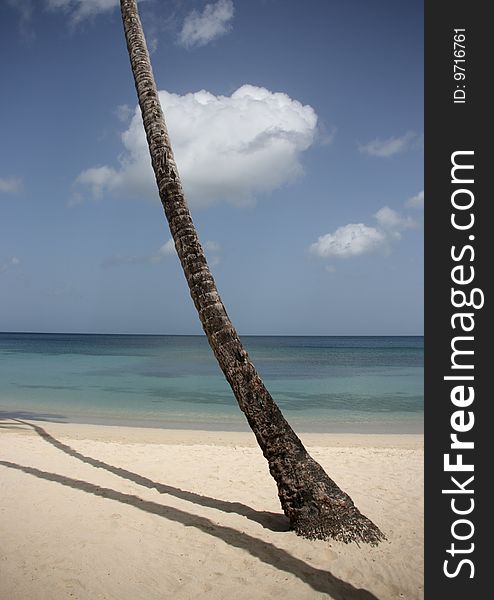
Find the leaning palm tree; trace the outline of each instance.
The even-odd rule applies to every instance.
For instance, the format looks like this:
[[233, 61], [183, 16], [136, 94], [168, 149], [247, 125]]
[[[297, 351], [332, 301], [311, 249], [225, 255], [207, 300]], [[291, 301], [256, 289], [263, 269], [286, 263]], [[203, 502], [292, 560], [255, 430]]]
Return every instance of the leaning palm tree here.
[[385, 537], [377, 526], [358, 511], [350, 497], [331, 480], [320, 465], [310, 456], [265, 387], [241, 342], [227, 314], [218, 292], [196, 232], [183, 191], [153, 76], [150, 60], [138, 12], [136, 0], [121, 0], [121, 9], [127, 45], [138, 98], [159, 193], [174, 242], [201, 323], [213, 352], [268, 462], [270, 472], [277, 484], [280, 502], [293, 530], [300, 535], [312, 539], [335, 539], [345, 542], [360, 541], [376, 544]]

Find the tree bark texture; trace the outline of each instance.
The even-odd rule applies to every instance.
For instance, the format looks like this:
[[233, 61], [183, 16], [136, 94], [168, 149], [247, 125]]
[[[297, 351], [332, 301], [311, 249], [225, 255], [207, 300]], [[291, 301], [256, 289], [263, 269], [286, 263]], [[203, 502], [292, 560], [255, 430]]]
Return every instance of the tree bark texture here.
[[138, 98], [159, 193], [174, 242], [196, 309], [212, 350], [268, 462], [270, 471], [277, 484], [280, 502], [293, 530], [307, 538], [334, 539], [345, 542], [360, 541], [376, 544], [385, 537], [375, 524], [360, 513], [349, 496], [332, 481], [318, 463], [308, 454], [301, 441], [285, 419], [258, 375], [227, 314], [219, 295], [196, 232], [184, 195], [160, 104], [144, 36], [138, 13], [136, 0], [121, 0], [121, 9], [128, 50]]

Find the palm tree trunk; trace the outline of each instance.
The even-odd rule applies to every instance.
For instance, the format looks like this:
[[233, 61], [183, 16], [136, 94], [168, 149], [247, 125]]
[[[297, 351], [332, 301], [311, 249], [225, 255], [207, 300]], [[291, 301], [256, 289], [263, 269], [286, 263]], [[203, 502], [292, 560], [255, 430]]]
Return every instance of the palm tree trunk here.
[[324, 539], [333, 538], [344, 542], [361, 541], [376, 545], [384, 536], [377, 527], [358, 511], [350, 497], [333, 482], [318, 463], [308, 454], [301, 441], [285, 419], [261, 380], [242, 345], [222, 303], [201, 246], [185, 199], [158, 96], [147, 48], [138, 13], [136, 0], [121, 0], [121, 9], [126, 39], [140, 107], [159, 193], [174, 242], [196, 309], [212, 350], [269, 464], [269, 469], [277, 484], [280, 502], [293, 530], [304, 537]]

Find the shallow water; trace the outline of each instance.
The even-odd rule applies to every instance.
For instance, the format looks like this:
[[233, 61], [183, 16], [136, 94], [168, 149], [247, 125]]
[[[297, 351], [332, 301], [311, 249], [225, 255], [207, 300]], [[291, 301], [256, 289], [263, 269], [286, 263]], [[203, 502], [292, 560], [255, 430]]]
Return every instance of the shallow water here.
[[[166, 336], [0, 333], [0, 415], [68, 421], [171, 427], [245, 430], [247, 425], [204, 337], [200, 336]], [[423, 337], [297, 337], [243, 336], [243, 341], [263, 380], [290, 423], [299, 431], [421, 432], [423, 423]]]

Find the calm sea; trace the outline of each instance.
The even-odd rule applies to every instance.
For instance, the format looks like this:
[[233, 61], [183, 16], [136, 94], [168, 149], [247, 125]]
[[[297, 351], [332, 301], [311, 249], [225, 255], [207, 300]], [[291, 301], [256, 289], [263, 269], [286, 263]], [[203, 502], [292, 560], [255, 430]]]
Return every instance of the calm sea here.
[[[0, 416], [63, 421], [166, 427], [247, 430], [247, 424], [203, 336], [169, 336], [0, 333]], [[414, 432], [423, 430], [423, 337], [295, 337], [243, 336], [242, 340], [267, 387], [291, 424], [300, 431], [393, 432]]]

